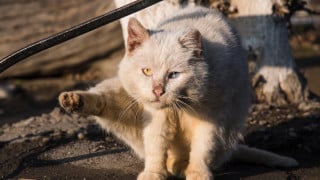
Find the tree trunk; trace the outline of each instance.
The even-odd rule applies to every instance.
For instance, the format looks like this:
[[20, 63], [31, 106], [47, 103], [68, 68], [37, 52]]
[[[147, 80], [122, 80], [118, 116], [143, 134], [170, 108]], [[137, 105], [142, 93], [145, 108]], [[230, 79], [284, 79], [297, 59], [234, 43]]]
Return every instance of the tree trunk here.
[[[52, 1], [20, 0], [1, 0], [0, 3], [0, 59], [16, 50], [36, 41], [95, 17], [114, 9], [114, 4], [104, 0], [94, 0], [90, 1], [82, 0], [72, 1], [56, 0]], [[0, 74], [0, 78], [16, 76], [23, 77], [31, 75], [53, 75], [61, 73], [65, 71], [83, 68], [88, 64], [94, 60], [106, 58], [110, 53], [123, 47], [122, 38], [120, 28], [120, 24], [116, 22], [79, 37], [35, 55], [12, 67]]]
[[[281, 0], [204, 0], [172, 0], [165, 1], [132, 15], [139, 19], [145, 27], [154, 27], [154, 24], [160, 21], [165, 17], [175, 12], [176, 9], [182, 7], [186, 1], [190, 4], [201, 4], [213, 8], [217, 8], [227, 14], [232, 10], [237, 9], [237, 13], [233, 13], [229, 15], [240, 35], [242, 40], [244, 49], [247, 51], [250, 58], [249, 65], [252, 76], [252, 83], [254, 91], [254, 99], [259, 102], [265, 102], [269, 104], [282, 105], [289, 103], [297, 103], [306, 99], [308, 92], [306, 86], [302, 83], [301, 79], [297, 73], [288, 40], [289, 35], [284, 19], [273, 14], [274, 2], [281, 6]], [[124, 39], [126, 39], [126, 26], [129, 16], [121, 20], [121, 22], [124, 33]], [[115, 0], [117, 6], [120, 6], [133, 0]]]
[[292, 56], [291, 49], [289, 45], [289, 35], [285, 20], [274, 12], [273, 11], [275, 5], [282, 6], [281, 1], [269, 0], [231, 0], [231, 5], [237, 8], [238, 12], [230, 17], [231, 18], [242, 39], [243, 46], [247, 51], [250, 58], [249, 61], [252, 78], [252, 83], [256, 99], [260, 102], [266, 102], [270, 104], [281, 105], [289, 103], [296, 103], [305, 100], [308, 91], [297, 74], [295, 63]]

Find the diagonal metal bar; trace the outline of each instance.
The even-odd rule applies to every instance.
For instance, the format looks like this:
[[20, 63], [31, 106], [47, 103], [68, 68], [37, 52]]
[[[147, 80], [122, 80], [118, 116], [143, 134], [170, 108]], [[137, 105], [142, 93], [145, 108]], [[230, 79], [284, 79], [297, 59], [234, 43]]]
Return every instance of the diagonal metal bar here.
[[122, 7], [116, 9], [105, 14], [90, 20], [78, 25], [46, 38], [31, 44], [7, 56], [0, 61], [0, 73], [17, 63], [28, 57], [33, 55], [44, 50], [59, 44], [93, 30], [128, 15], [150, 6], [163, 0], [138, 0], [133, 2]]

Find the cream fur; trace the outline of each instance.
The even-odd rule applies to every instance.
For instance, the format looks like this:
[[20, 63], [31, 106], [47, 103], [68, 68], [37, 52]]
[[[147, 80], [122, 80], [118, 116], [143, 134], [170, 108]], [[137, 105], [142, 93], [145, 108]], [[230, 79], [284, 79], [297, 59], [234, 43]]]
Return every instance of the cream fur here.
[[[138, 156], [145, 159], [145, 169], [138, 175], [138, 180], [149, 179], [165, 179], [169, 174], [186, 176], [187, 179], [214, 179], [210, 168], [219, 166], [227, 160], [234, 151], [235, 157], [242, 157], [238, 154], [254, 153], [253, 157], [248, 155], [250, 161], [255, 161], [269, 165], [291, 166], [295, 165], [297, 161], [268, 152], [243, 146], [238, 147], [237, 142], [241, 140], [244, 122], [250, 102], [249, 80], [246, 60], [243, 54], [238, 37], [232, 27], [220, 13], [199, 7], [191, 7], [177, 11], [172, 17], [168, 16], [153, 29], [147, 29], [136, 19], [129, 20], [127, 47], [126, 54], [120, 64], [118, 77], [104, 81], [88, 91], [63, 92], [59, 97], [60, 105], [68, 111], [82, 113], [96, 116], [99, 123], [108, 131], [113, 133], [134, 149]], [[152, 76], [143, 74], [144, 67], [152, 70]], [[171, 72], [177, 72], [177, 76], [170, 78]], [[156, 95], [155, 88], [164, 93]]]

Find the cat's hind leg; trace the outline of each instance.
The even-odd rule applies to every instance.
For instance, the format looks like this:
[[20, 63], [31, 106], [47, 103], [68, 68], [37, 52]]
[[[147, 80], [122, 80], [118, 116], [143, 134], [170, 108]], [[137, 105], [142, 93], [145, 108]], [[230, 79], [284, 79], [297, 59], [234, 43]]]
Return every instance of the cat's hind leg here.
[[58, 99], [59, 99], [60, 106], [68, 112], [74, 112], [87, 115], [99, 115], [102, 111], [105, 106], [105, 102], [104, 98], [101, 97], [101, 95], [85, 91], [70, 91], [68, 92], [64, 92], [60, 94]]

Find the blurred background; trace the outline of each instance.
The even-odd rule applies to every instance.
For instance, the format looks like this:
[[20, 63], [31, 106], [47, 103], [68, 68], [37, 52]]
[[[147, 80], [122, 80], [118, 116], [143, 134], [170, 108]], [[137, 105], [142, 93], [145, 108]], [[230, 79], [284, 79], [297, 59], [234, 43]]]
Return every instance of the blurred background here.
[[[119, 62], [124, 54], [124, 49], [121, 26], [117, 21], [28, 58], [8, 69], [0, 75], [0, 179], [20, 178], [29, 179], [134, 179], [143, 167], [143, 163], [133, 155], [131, 151], [102, 130], [91, 117], [84, 117], [77, 114], [69, 114], [58, 108], [57, 98], [60, 92], [75, 89], [81, 89], [86, 90], [102, 80], [116, 75]], [[303, 101], [295, 104], [287, 104], [283, 106], [254, 103], [249, 111], [249, 115], [246, 121], [245, 143], [251, 146], [268, 150], [283, 155], [293, 157], [299, 161], [300, 165], [297, 169], [275, 169], [240, 163], [231, 163], [223, 167], [222, 172], [215, 174], [218, 179], [243, 179], [248, 177], [252, 179], [319, 179], [320, 169], [320, 102]], [[27, 45], [112, 10], [116, 8], [114, 1], [96, 0], [87, 1], [83, 0], [0, 0], [0, 59]], [[297, 72], [305, 78], [310, 91], [315, 95], [320, 96], [320, 14], [303, 11], [297, 11], [291, 18], [292, 25], [289, 29], [289, 43], [293, 54]], [[305, 7], [311, 11], [320, 12], [320, 0], [308, 0]], [[224, 10], [226, 0], [192, 0], [198, 2], [207, 2], [217, 5], [220, 10]], [[303, 2], [299, 0], [286, 0], [286, 2]], [[245, 3], [250, 0], [231, 0]], [[277, 44], [278, 49], [283, 50], [283, 46]], [[289, 79], [288, 84], [297, 85]], [[262, 36], [266, 40], [270, 37]], [[287, 95], [282, 96], [288, 100]], [[279, 27], [277, 23], [272, 23]]]

